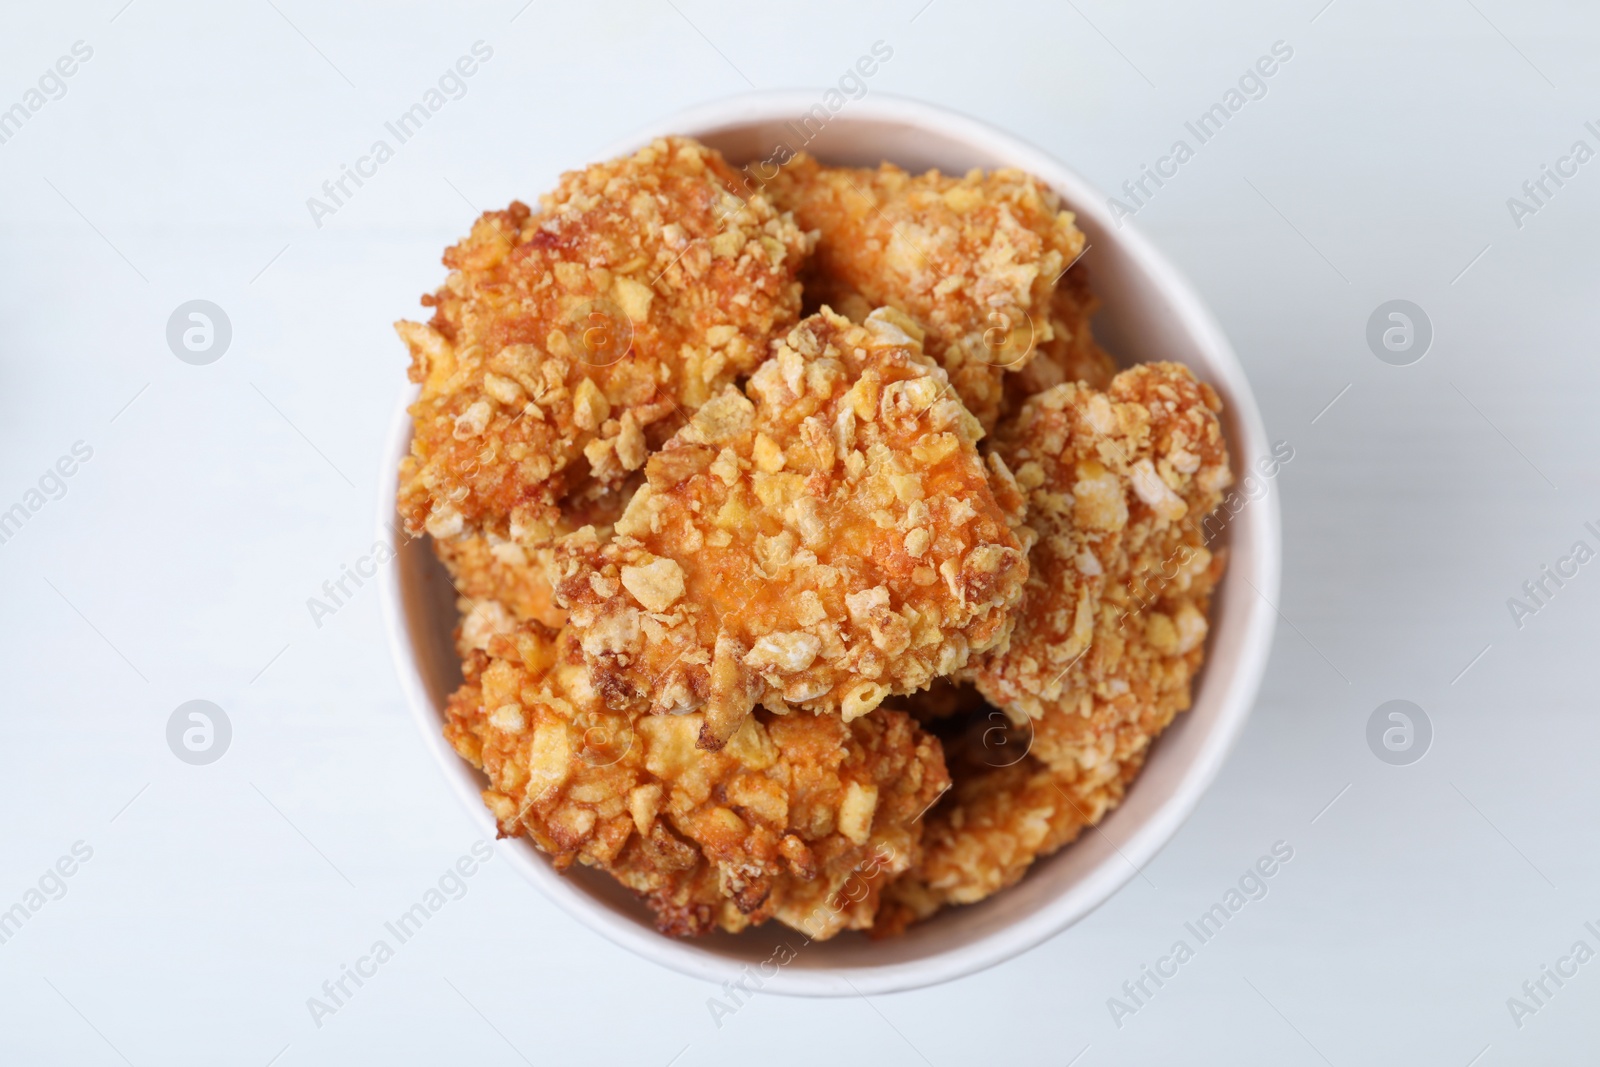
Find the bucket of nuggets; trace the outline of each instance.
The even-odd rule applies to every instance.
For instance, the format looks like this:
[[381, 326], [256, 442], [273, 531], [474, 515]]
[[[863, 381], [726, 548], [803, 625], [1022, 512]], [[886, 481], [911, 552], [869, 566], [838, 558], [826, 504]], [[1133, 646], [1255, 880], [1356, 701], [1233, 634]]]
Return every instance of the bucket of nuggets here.
[[1066, 846], [1122, 801], [1156, 736], [1189, 704], [1225, 554], [1202, 529], [1232, 478], [1216, 392], [1176, 362], [1119, 366], [1095, 341], [1083, 234], [1048, 185], [1015, 169], [952, 175], [826, 166], [802, 153], [759, 184], [694, 139], [662, 138], [629, 156], [566, 174], [535, 211], [520, 202], [484, 214], [444, 256], [449, 276], [424, 302], [429, 321], [398, 323], [419, 391], [397, 501], [408, 534], [429, 539], [456, 587], [461, 684], [445, 706], [445, 737], [482, 775], [482, 796], [503, 837], [524, 836], [561, 871], [576, 863], [607, 873], [646, 903], [664, 935], [690, 936], [778, 921], [818, 941], [851, 929], [891, 937], [947, 908], [977, 902], [1018, 882], [1036, 860]]

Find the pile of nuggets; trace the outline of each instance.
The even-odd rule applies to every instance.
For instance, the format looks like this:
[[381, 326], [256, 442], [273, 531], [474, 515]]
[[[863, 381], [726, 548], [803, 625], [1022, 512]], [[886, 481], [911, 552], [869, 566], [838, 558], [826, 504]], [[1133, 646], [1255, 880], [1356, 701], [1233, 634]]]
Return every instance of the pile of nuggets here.
[[777, 920], [819, 940], [849, 929], [885, 935], [1008, 886], [1119, 803], [1153, 739], [1188, 703], [1223, 562], [1200, 526], [1232, 479], [1214, 391], [1174, 363], [1118, 367], [1092, 338], [1083, 235], [1050, 189], [1018, 170], [948, 176], [825, 166], [802, 154], [760, 184], [696, 141], [668, 137], [628, 157], [567, 174], [536, 212], [520, 202], [484, 215], [444, 257], [448, 280], [424, 300], [432, 320], [398, 323], [418, 385], [412, 448], [400, 471], [399, 509], [412, 535], [428, 535], [459, 591], [463, 684], [447, 703], [447, 739], [488, 778], [483, 796], [503, 836], [525, 835], [562, 870], [577, 862], [609, 873], [649, 904], [663, 933], [694, 935]]

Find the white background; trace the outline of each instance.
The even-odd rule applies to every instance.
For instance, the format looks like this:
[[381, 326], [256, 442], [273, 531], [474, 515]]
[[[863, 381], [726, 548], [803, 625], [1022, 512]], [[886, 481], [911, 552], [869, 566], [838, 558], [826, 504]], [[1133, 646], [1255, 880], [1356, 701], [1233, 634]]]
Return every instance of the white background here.
[[[1449, 0], [1135, 5], [954, 0], [776, 5], [654, 0], [600, 7], [543, 0], [446, 5], [107, 1], [6, 7], [0, 41], [0, 108], [12, 104], [79, 39], [94, 55], [0, 152], [0, 509], [12, 505], [80, 439], [94, 455], [0, 552], [5, 710], [0, 722], [0, 908], [10, 906], [80, 839], [94, 856], [0, 952], [0, 1062], [91, 1064], [603, 1063], [1481, 1064], [1573, 1062], [1600, 1037], [1600, 962], [1590, 962], [1518, 1029], [1505, 1002], [1600, 921], [1595, 643], [1600, 563], [1591, 563], [1519, 630], [1505, 603], [1597, 521], [1600, 161], [1591, 162], [1519, 230], [1505, 202], [1600, 120], [1599, 23], [1576, 3]], [[1255, 715], [1216, 785], [1168, 848], [1097, 913], [1037, 950], [975, 978], [911, 994], [826, 1002], [760, 997], [718, 1029], [705, 1006], [714, 989], [640, 961], [574, 923], [495, 861], [319, 1030], [305, 1003], [472, 844], [475, 834], [403, 709], [370, 584], [318, 629], [305, 600], [370, 549], [383, 442], [406, 362], [389, 326], [444, 276], [437, 257], [482, 208], [533, 196], [607, 144], [679, 107], [750, 88], [825, 87], [880, 39], [894, 49], [870, 88], [948, 104], [1035, 141], [1108, 191], [1136, 174], [1279, 39], [1294, 56], [1136, 219], [1191, 278], [1237, 345], [1273, 437], [1296, 451], [1277, 481], [1285, 523], [1284, 622]], [[1114, 1025], [1107, 1002], [1279, 839], [1295, 859], [1138, 1014]], [[305, 203], [480, 38], [494, 57], [338, 214], [315, 227]], [[1381, 364], [1363, 340], [1368, 314], [1392, 297], [1419, 302], [1437, 332], [1427, 358], [1407, 368]], [[1393, 697], [1417, 701], [1435, 726], [1431, 752], [1415, 766], [1388, 767], [1367, 749], [1366, 718]], [[225, 707], [235, 735], [221, 762], [194, 768], [174, 759], [163, 734], [173, 708], [197, 697]], [[221, 361], [197, 368], [174, 359], [163, 334], [174, 307], [199, 296], [227, 309], [234, 341]]]

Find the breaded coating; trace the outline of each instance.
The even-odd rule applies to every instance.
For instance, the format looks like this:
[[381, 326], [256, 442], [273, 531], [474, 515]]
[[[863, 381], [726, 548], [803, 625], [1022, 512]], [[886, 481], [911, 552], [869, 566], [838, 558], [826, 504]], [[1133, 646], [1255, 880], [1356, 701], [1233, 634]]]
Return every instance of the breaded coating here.
[[1121, 645], [1132, 643], [1163, 656], [1186, 655], [1203, 645], [1206, 629], [1204, 614], [1186, 610], [1176, 617], [1148, 609], [1163, 595], [1181, 592], [1209, 570], [1212, 561], [1200, 523], [1215, 508], [1232, 479], [1216, 393], [1179, 364], [1151, 362], [1119, 373], [1104, 392], [1068, 382], [1030, 400], [996, 440], [995, 449], [1028, 496], [1028, 525], [1037, 535], [1027, 593], [1010, 644], [976, 665], [970, 675], [991, 702], [1039, 718], [1048, 702], [1086, 699], [1103, 673], [1121, 663]]
[[443, 287], [422, 302], [436, 309], [431, 322], [396, 324], [411, 353], [410, 378], [423, 386], [411, 413], [415, 424], [411, 455], [402, 463], [399, 508], [409, 530], [442, 540], [482, 532], [536, 548], [562, 532], [562, 500], [572, 494], [605, 493], [643, 466], [649, 446], [665, 438], [683, 417], [766, 357], [769, 340], [786, 332], [798, 319], [801, 294], [797, 273], [809, 248], [806, 236], [763, 195], [736, 196], [737, 174], [717, 153], [689, 139], [657, 140], [632, 156], [566, 174], [535, 215], [524, 203], [484, 215], [443, 260], [452, 271]]
[[566, 612], [555, 605], [545, 563], [552, 549], [527, 548], [517, 543], [485, 534], [452, 540], [433, 540], [434, 552], [444, 564], [461, 599], [458, 605], [465, 618], [479, 602], [494, 602], [518, 619], [535, 621], [557, 629], [565, 623]]
[[881, 910], [870, 932], [874, 938], [898, 934], [913, 922], [927, 919], [946, 905], [975, 903], [1019, 881], [1036, 858], [1051, 854], [1075, 840], [1084, 829], [1095, 824], [1119, 802], [1142, 764], [1142, 753], [1112, 767], [1114, 773], [1106, 782], [1069, 782], [1028, 755], [1016, 763], [951, 771], [957, 784], [926, 818], [922, 859], [916, 868], [892, 882], [882, 894]]
[[909, 314], [927, 330], [926, 351], [945, 367], [958, 394], [987, 431], [993, 427], [1004, 403], [1003, 377], [1032, 361], [1039, 347], [1053, 340], [1052, 292], [1058, 275], [1084, 250], [1085, 238], [1051, 188], [1018, 170], [976, 171], [954, 178], [932, 170], [917, 177], [887, 163], [876, 169], [826, 167], [803, 153], [781, 169], [767, 188], [781, 208], [792, 210], [801, 228], [821, 234], [806, 285], [812, 298], [854, 318], [877, 306], [892, 306]]
[[817, 939], [870, 925], [884, 884], [916, 862], [921, 815], [949, 785], [939, 744], [902, 713], [885, 713], [846, 723], [838, 716], [760, 713], [747, 717], [722, 751], [710, 754], [696, 747], [702, 715], [650, 716], [610, 709], [591, 685], [573, 638], [532, 622], [509, 627], [481, 626], [470, 638], [463, 626], [466, 682], [448, 703], [446, 735], [458, 752], [488, 775], [485, 799], [505, 837], [524, 833], [563, 870], [575, 860], [607, 871], [644, 898], [664, 933], [697, 935], [718, 927], [733, 931], [774, 918]]
[[[436, 555], [446, 567], [456, 590], [462, 598], [459, 607], [464, 617], [480, 603], [493, 600], [519, 620], [531, 620], [559, 629], [566, 621], [566, 612], [556, 605], [548, 574], [553, 555], [552, 546], [529, 547], [488, 533], [444, 540], [430, 539]], [[642, 474], [630, 479], [618, 490], [564, 502], [558, 530], [563, 535], [590, 524], [608, 532], [643, 479]]]
[[672, 715], [703, 708], [702, 748], [715, 750], [732, 737], [758, 702], [841, 716], [846, 724], [871, 711], [889, 694], [918, 691], [1004, 640], [1027, 573], [1026, 554], [975, 447], [979, 427], [949, 390], [945, 373], [922, 355], [913, 322], [887, 308], [858, 325], [827, 311], [800, 322], [741, 390], [731, 387], [707, 404], [647, 462], [646, 479], [607, 541], [587, 529], [558, 542], [556, 595], [607, 703]]
[[1089, 287], [1087, 267], [1081, 261], [1067, 270], [1058, 283], [1052, 302], [1051, 339], [1039, 345], [1038, 355], [1015, 374], [1005, 378], [1006, 400], [1005, 415], [1012, 415], [1029, 398], [1065, 382], [1081, 382], [1101, 391], [1107, 388], [1118, 369], [1115, 359], [1099, 345], [1092, 333], [1090, 320], [1101, 304]]
[[1066, 383], [1028, 401], [1015, 421], [1003, 428], [995, 446], [1029, 496], [1028, 524], [1037, 536], [1027, 590], [1008, 644], [981, 659], [964, 674], [1030, 738], [1028, 760], [1000, 767], [991, 759], [952, 767], [956, 787], [929, 819], [923, 863], [891, 895], [920, 918], [941, 903], [971, 903], [1020, 878], [1034, 858], [1061, 847], [1117, 803], [1153, 740], [1190, 701], [1191, 683], [1203, 660], [1210, 595], [1222, 573], [1223, 557], [1207, 548], [1203, 523], [1232, 479], [1215, 393], [1176, 363], [1140, 364], [1115, 376], [1106, 391]]

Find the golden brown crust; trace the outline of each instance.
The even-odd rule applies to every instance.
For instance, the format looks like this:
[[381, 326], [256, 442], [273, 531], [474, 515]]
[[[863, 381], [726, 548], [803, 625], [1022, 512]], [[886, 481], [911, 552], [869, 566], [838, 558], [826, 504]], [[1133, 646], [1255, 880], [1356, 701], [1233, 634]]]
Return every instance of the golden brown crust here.
[[608, 701], [663, 714], [704, 709], [706, 749], [725, 742], [757, 703], [782, 703], [850, 719], [873, 710], [888, 694], [914, 692], [1002, 641], [1027, 572], [1024, 553], [975, 446], [977, 425], [949, 391], [944, 372], [924, 358], [905, 316], [886, 310], [859, 326], [827, 311], [802, 321], [741, 391], [731, 388], [708, 404], [647, 463], [647, 484], [634, 498], [609, 541], [583, 530], [558, 544], [556, 597], [569, 616], [597, 685]]
[[433, 542], [435, 553], [448, 570], [457, 591], [462, 596], [461, 610], [465, 616], [480, 602], [496, 601], [518, 619], [535, 621], [557, 629], [565, 623], [566, 613], [555, 604], [542, 557], [549, 555], [550, 549], [532, 549], [487, 534]]
[[1076, 698], [1076, 687], [1093, 689], [1101, 671], [1120, 662], [1112, 636], [1167, 653], [1187, 653], [1203, 643], [1205, 622], [1187, 612], [1178, 620], [1150, 608], [1163, 596], [1181, 593], [1209, 571], [1212, 559], [1199, 523], [1216, 506], [1231, 478], [1216, 394], [1178, 363], [1140, 364], [1117, 375], [1105, 392], [1069, 382], [1031, 399], [994, 445], [1028, 496], [1028, 525], [1037, 537], [1027, 593], [1010, 644], [974, 667], [972, 677], [991, 702], [1038, 716], [1047, 702]]
[[[533, 547], [489, 533], [442, 540], [430, 539], [436, 555], [445, 566], [461, 599], [460, 608], [464, 618], [476, 611], [508, 610], [517, 621], [536, 621], [558, 630], [566, 621], [566, 611], [556, 604], [549, 576], [554, 550], [548, 545]], [[562, 535], [588, 525], [609, 531], [644, 478], [636, 476], [616, 489], [585, 494], [582, 499], [564, 501], [557, 529]]]
[[1202, 661], [1210, 594], [1221, 574], [1222, 556], [1207, 549], [1200, 525], [1231, 479], [1216, 395], [1179, 364], [1146, 364], [1118, 374], [1105, 391], [1067, 383], [1031, 399], [999, 435], [995, 448], [1013, 468], [1029, 499], [1028, 523], [1036, 536], [1029, 585], [1008, 644], [985, 657], [964, 674], [1029, 737], [1029, 757], [1011, 764], [993, 759], [993, 745], [956, 747], [950, 761], [956, 787], [929, 817], [922, 864], [890, 888], [891, 914], [885, 929], [898, 929], [946, 904], [972, 903], [1021, 878], [1034, 859], [1062, 847], [1118, 803], [1154, 737], [1190, 702], [1190, 684]]
[[735, 931], [773, 917], [818, 939], [870, 925], [882, 885], [915, 862], [920, 832], [916, 819], [949, 785], [938, 742], [901, 713], [885, 713], [846, 724], [837, 716], [759, 713], [747, 719], [722, 750], [712, 754], [696, 748], [701, 715], [645, 716], [610, 710], [590, 685], [572, 636], [529, 622], [468, 651], [465, 685], [448, 702], [446, 735], [459, 752], [489, 776], [484, 797], [505, 837], [524, 833], [562, 869], [576, 861], [608, 871], [646, 899], [669, 934], [701, 934], [717, 926]]
[[918, 866], [887, 887], [872, 937], [897, 935], [913, 922], [925, 920], [948, 905], [975, 903], [1019, 881], [1035, 860], [1065, 847], [1117, 805], [1142, 764], [1142, 752], [1111, 766], [1112, 775], [1101, 781], [1068, 782], [1030, 756], [1014, 764], [985, 767], [958, 778], [955, 787], [927, 817], [922, 860]]
[[660, 139], [632, 156], [567, 174], [536, 215], [520, 202], [480, 217], [468, 238], [445, 253], [450, 278], [426, 303], [436, 309], [430, 324], [403, 322], [396, 325], [412, 354], [411, 376], [423, 389], [411, 411], [415, 425], [411, 455], [402, 464], [399, 506], [409, 530], [445, 539], [484, 531], [537, 548], [561, 531], [561, 501], [571, 492], [614, 487], [643, 465], [652, 433], [658, 433], [764, 358], [768, 341], [794, 325], [801, 305], [798, 271], [809, 242], [796, 226], [759, 194], [743, 200], [733, 193], [739, 177], [718, 154], [691, 140]]
[[961, 398], [986, 429], [992, 428], [1001, 411], [1005, 373], [1023, 368], [1054, 335], [1050, 301], [1057, 276], [1082, 252], [1085, 239], [1052, 190], [1031, 176], [1012, 169], [950, 177], [933, 170], [915, 177], [887, 163], [876, 169], [825, 167], [803, 153], [783, 168], [768, 188], [779, 207], [791, 210], [800, 226], [821, 235], [806, 285], [811, 298], [855, 318], [874, 307], [891, 306], [908, 313], [927, 330], [927, 352], [945, 367]]

